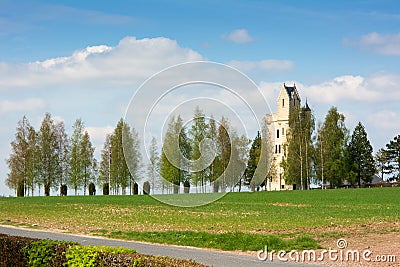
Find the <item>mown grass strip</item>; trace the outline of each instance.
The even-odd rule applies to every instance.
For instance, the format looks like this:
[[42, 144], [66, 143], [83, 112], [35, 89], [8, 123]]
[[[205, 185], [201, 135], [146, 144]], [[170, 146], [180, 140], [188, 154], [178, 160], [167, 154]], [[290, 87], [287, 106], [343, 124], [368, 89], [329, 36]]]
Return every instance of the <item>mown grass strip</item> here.
[[266, 244], [270, 249], [279, 250], [284, 250], [288, 251], [294, 249], [300, 250], [309, 249], [316, 249], [321, 248], [315, 240], [307, 236], [301, 236], [286, 240], [274, 235], [250, 234], [238, 232], [231, 232], [218, 234], [203, 232], [181, 231], [151, 232], [123, 231], [117, 231], [106, 234], [101, 234], [111, 238], [113, 238], [167, 244], [171, 244], [185, 246], [189, 246], [205, 248], [212, 248], [230, 251], [240, 250], [241, 251], [257, 251], [264, 248]]
[[[170, 206], [156, 200], [149, 196], [87, 196], [0, 198], [0, 224], [5, 224], [42, 229], [58, 229], [73, 233], [96, 234], [106, 236], [115, 231], [111, 237], [161, 243], [195, 246], [228, 250], [260, 250], [266, 244], [265, 235], [275, 235], [287, 242], [303, 235], [323, 241], [341, 237], [347, 233], [351, 234], [356, 230], [362, 233], [384, 233], [400, 231], [398, 224], [400, 220], [400, 186], [392, 188], [375, 188], [353, 189], [263, 192], [229, 193], [217, 201], [204, 206], [188, 208]], [[183, 202], [202, 197], [194, 194], [165, 195]], [[180, 233], [186, 233], [190, 231], [199, 234], [189, 234], [193, 240], [186, 240]], [[221, 236], [212, 236], [219, 233], [232, 233], [226, 240]], [[286, 246], [291, 250], [300, 241]], [[168, 231], [180, 238], [174, 238], [167, 236]], [[232, 239], [237, 244], [229, 245]], [[127, 231], [132, 231], [130, 237]], [[234, 239], [234, 235], [241, 236]], [[252, 237], [247, 241], [248, 236]]]

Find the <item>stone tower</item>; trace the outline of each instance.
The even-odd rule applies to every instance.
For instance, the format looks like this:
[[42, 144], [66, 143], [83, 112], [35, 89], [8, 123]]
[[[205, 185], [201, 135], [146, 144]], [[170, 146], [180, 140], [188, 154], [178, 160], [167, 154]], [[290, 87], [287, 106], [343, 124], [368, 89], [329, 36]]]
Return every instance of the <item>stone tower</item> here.
[[272, 155], [274, 160], [273, 160], [270, 173], [268, 176], [264, 185], [266, 190], [284, 190], [293, 189], [292, 185], [286, 185], [284, 180], [283, 169], [281, 166], [284, 156], [284, 146], [287, 141], [286, 135], [289, 128], [289, 115], [293, 107], [300, 108], [301, 104], [301, 100], [295, 84], [292, 86], [282, 85], [277, 101], [277, 113], [267, 115], [266, 118], [270, 130], [269, 137], [270, 138], [269, 142]]

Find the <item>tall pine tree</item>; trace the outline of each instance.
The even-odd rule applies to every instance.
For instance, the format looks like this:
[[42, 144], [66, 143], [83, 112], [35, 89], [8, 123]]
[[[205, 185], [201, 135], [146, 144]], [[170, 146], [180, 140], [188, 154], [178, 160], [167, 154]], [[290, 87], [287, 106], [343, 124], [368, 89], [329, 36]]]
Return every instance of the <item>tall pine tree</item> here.
[[399, 181], [400, 173], [400, 135], [396, 135], [386, 146], [386, 155], [388, 163], [388, 170], [392, 175], [389, 179], [392, 181]]
[[[362, 180], [366, 183], [371, 183], [373, 176], [375, 173], [375, 164], [373, 156], [373, 149], [367, 136], [364, 126], [359, 122], [355, 128], [353, 132], [349, 143], [347, 149], [347, 162], [349, 163], [349, 167], [348, 172], [356, 174], [356, 180], [360, 188]], [[350, 180], [349, 181], [352, 185], [354, 181]]]
[[381, 148], [375, 155], [375, 160], [377, 171], [380, 173], [382, 181], [383, 180], [385, 180], [385, 174], [387, 174], [389, 173], [388, 168], [388, 164], [387, 153], [385, 149]]

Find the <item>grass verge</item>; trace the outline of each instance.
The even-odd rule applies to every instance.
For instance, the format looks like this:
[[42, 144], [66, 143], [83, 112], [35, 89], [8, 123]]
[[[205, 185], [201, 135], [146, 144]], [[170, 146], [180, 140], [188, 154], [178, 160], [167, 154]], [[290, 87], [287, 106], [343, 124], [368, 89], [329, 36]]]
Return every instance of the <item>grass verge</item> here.
[[237, 250], [244, 251], [258, 251], [266, 245], [271, 249], [277, 250], [284, 250], [288, 251], [294, 249], [298, 250], [311, 249], [316, 249], [321, 248], [315, 240], [307, 236], [301, 236], [286, 240], [274, 235], [251, 234], [238, 232], [214, 234], [213, 233], [185, 231], [149, 232], [125, 231], [117, 231], [106, 234], [104, 232], [102, 235], [112, 238], [120, 239], [141, 241], [165, 244], [165, 243], [177, 245], [198, 247], [205, 248], [213, 248], [228, 251], [233, 251]]
[[[256, 192], [229, 193], [217, 201], [204, 206], [185, 208], [166, 205], [149, 196], [87, 196], [0, 198], [0, 224], [6, 224], [82, 234], [93, 234], [124, 239], [229, 250], [260, 250], [273, 237], [283, 240], [270, 243], [284, 244], [276, 248], [295, 249], [299, 241], [291, 241], [306, 236], [320, 243], [348, 235], [381, 234], [400, 231], [400, 188], [366, 188], [360, 189], [317, 190], [306, 191]], [[181, 194], [164, 196], [184, 202], [203, 197], [193, 194]]]

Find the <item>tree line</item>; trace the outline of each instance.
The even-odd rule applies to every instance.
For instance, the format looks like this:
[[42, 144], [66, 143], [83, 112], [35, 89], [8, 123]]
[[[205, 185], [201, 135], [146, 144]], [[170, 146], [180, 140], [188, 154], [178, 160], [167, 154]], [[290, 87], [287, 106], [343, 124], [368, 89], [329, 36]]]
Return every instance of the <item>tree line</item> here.
[[[200, 108], [196, 107], [190, 125], [184, 125], [180, 115], [170, 118], [159, 155], [156, 138], [152, 138], [149, 149], [149, 160], [144, 173], [143, 168], [138, 133], [123, 120], [119, 120], [112, 134], [107, 135], [101, 152], [100, 164], [94, 157], [94, 148], [82, 120], [78, 118], [73, 125], [73, 134], [68, 138], [63, 122], [55, 122], [47, 112], [39, 129], [36, 131], [25, 116], [18, 122], [15, 135], [15, 140], [11, 142], [11, 155], [6, 159], [9, 169], [6, 185], [15, 190], [17, 196], [33, 195], [36, 189], [40, 193], [44, 190], [44, 195], [50, 195], [50, 189], [58, 191], [60, 195], [66, 195], [68, 187], [76, 193], [82, 189], [84, 194], [95, 194], [96, 184], [103, 188], [103, 194], [137, 194], [139, 178], [144, 177], [143, 193], [154, 193], [156, 189], [168, 193], [179, 193], [182, 186], [184, 193], [188, 193], [191, 186], [195, 186], [196, 192], [203, 193], [210, 189], [214, 192], [223, 192], [247, 185], [252, 190], [267, 184], [267, 178], [277, 175], [279, 167], [284, 170], [286, 184], [297, 185], [297, 189], [309, 189], [312, 183], [339, 187], [346, 183], [352, 186], [371, 183], [373, 174], [390, 175], [389, 180], [394, 181], [399, 179], [400, 157], [400, 134], [374, 155], [365, 127], [359, 122], [351, 134], [345, 125], [345, 117], [334, 107], [330, 108], [323, 122], [315, 126], [315, 119], [309, 107], [300, 108], [292, 107], [289, 120], [290, 129], [286, 133], [287, 141], [283, 148], [284, 158], [281, 166], [277, 166], [273, 140], [271, 131], [266, 122], [253, 140], [238, 134], [226, 117], [216, 120], [211, 116], [207, 117]], [[260, 164], [268, 164], [261, 167], [270, 170], [267, 174], [255, 171]], [[267, 147], [265, 158], [269, 164], [260, 161], [263, 146]], [[131, 149], [124, 149], [123, 142]]]
[[161, 177], [165, 179], [161, 184], [161, 190], [174, 193], [179, 193], [180, 186], [183, 185], [184, 193], [188, 193], [191, 185], [195, 186], [197, 192], [202, 193], [206, 192], [207, 188], [212, 188], [212, 192], [224, 192], [227, 190], [231, 190], [236, 186], [241, 187], [244, 180], [244, 173], [248, 156], [248, 147], [251, 141], [244, 135], [239, 135], [234, 128], [230, 124], [228, 118], [222, 117], [218, 122], [211, 115], [207, 118], [203, 111], [198, 107], [196, 107], [191, 125], [184, 127], [182, 118], [179, 115], [171, 118], [168, 125], [161, 151], [159, 163], [159, 172]]
[[[11, 152], [9, 157], [6, 161], [10, 170], [5, 182], [8, 187], [15, 190], [17, 196], [33, 195], [36, 189], [40, 195], [44, 189], [44, 195], [49, 196], [52, 189], [58, 191], [60, 195], [66, 195], [68, 187], [74, 190], [75, 196], [81, 189], [85, 196], [88, 190], [90, 195], [96, 194], [96, 183], [103, 186], [103, 194], [108, 194], [110, 189], [116, 194], [120, 192], [125, 194], [127, 186], [131, 188], [133, 179], [126, 165], [122, 145], [122, 134], [126, 136], [128, 142], [138, 150], [138, 143], [137, 133], [120, 119], [113, 133], [107, 136], [105, 146], [101, 157], [107, 157], [110, 164], [105, 167], [102, 159], [100, 166], [94, 156], [95, 149], [91, 143], [89, 134], [86, 130], [83, 122], [80, 118], [74, 122], [72, 136], [68, 137], [63, 122], [55, 122], [52, 118], [50, 113], [46, 113], [39, 129], [35, 130], [25, 115], [17, 124], [15, 136], [15, 140], [11, 142]], [[138, 163], [140, 159], [139, 151], [136, 156]]]

